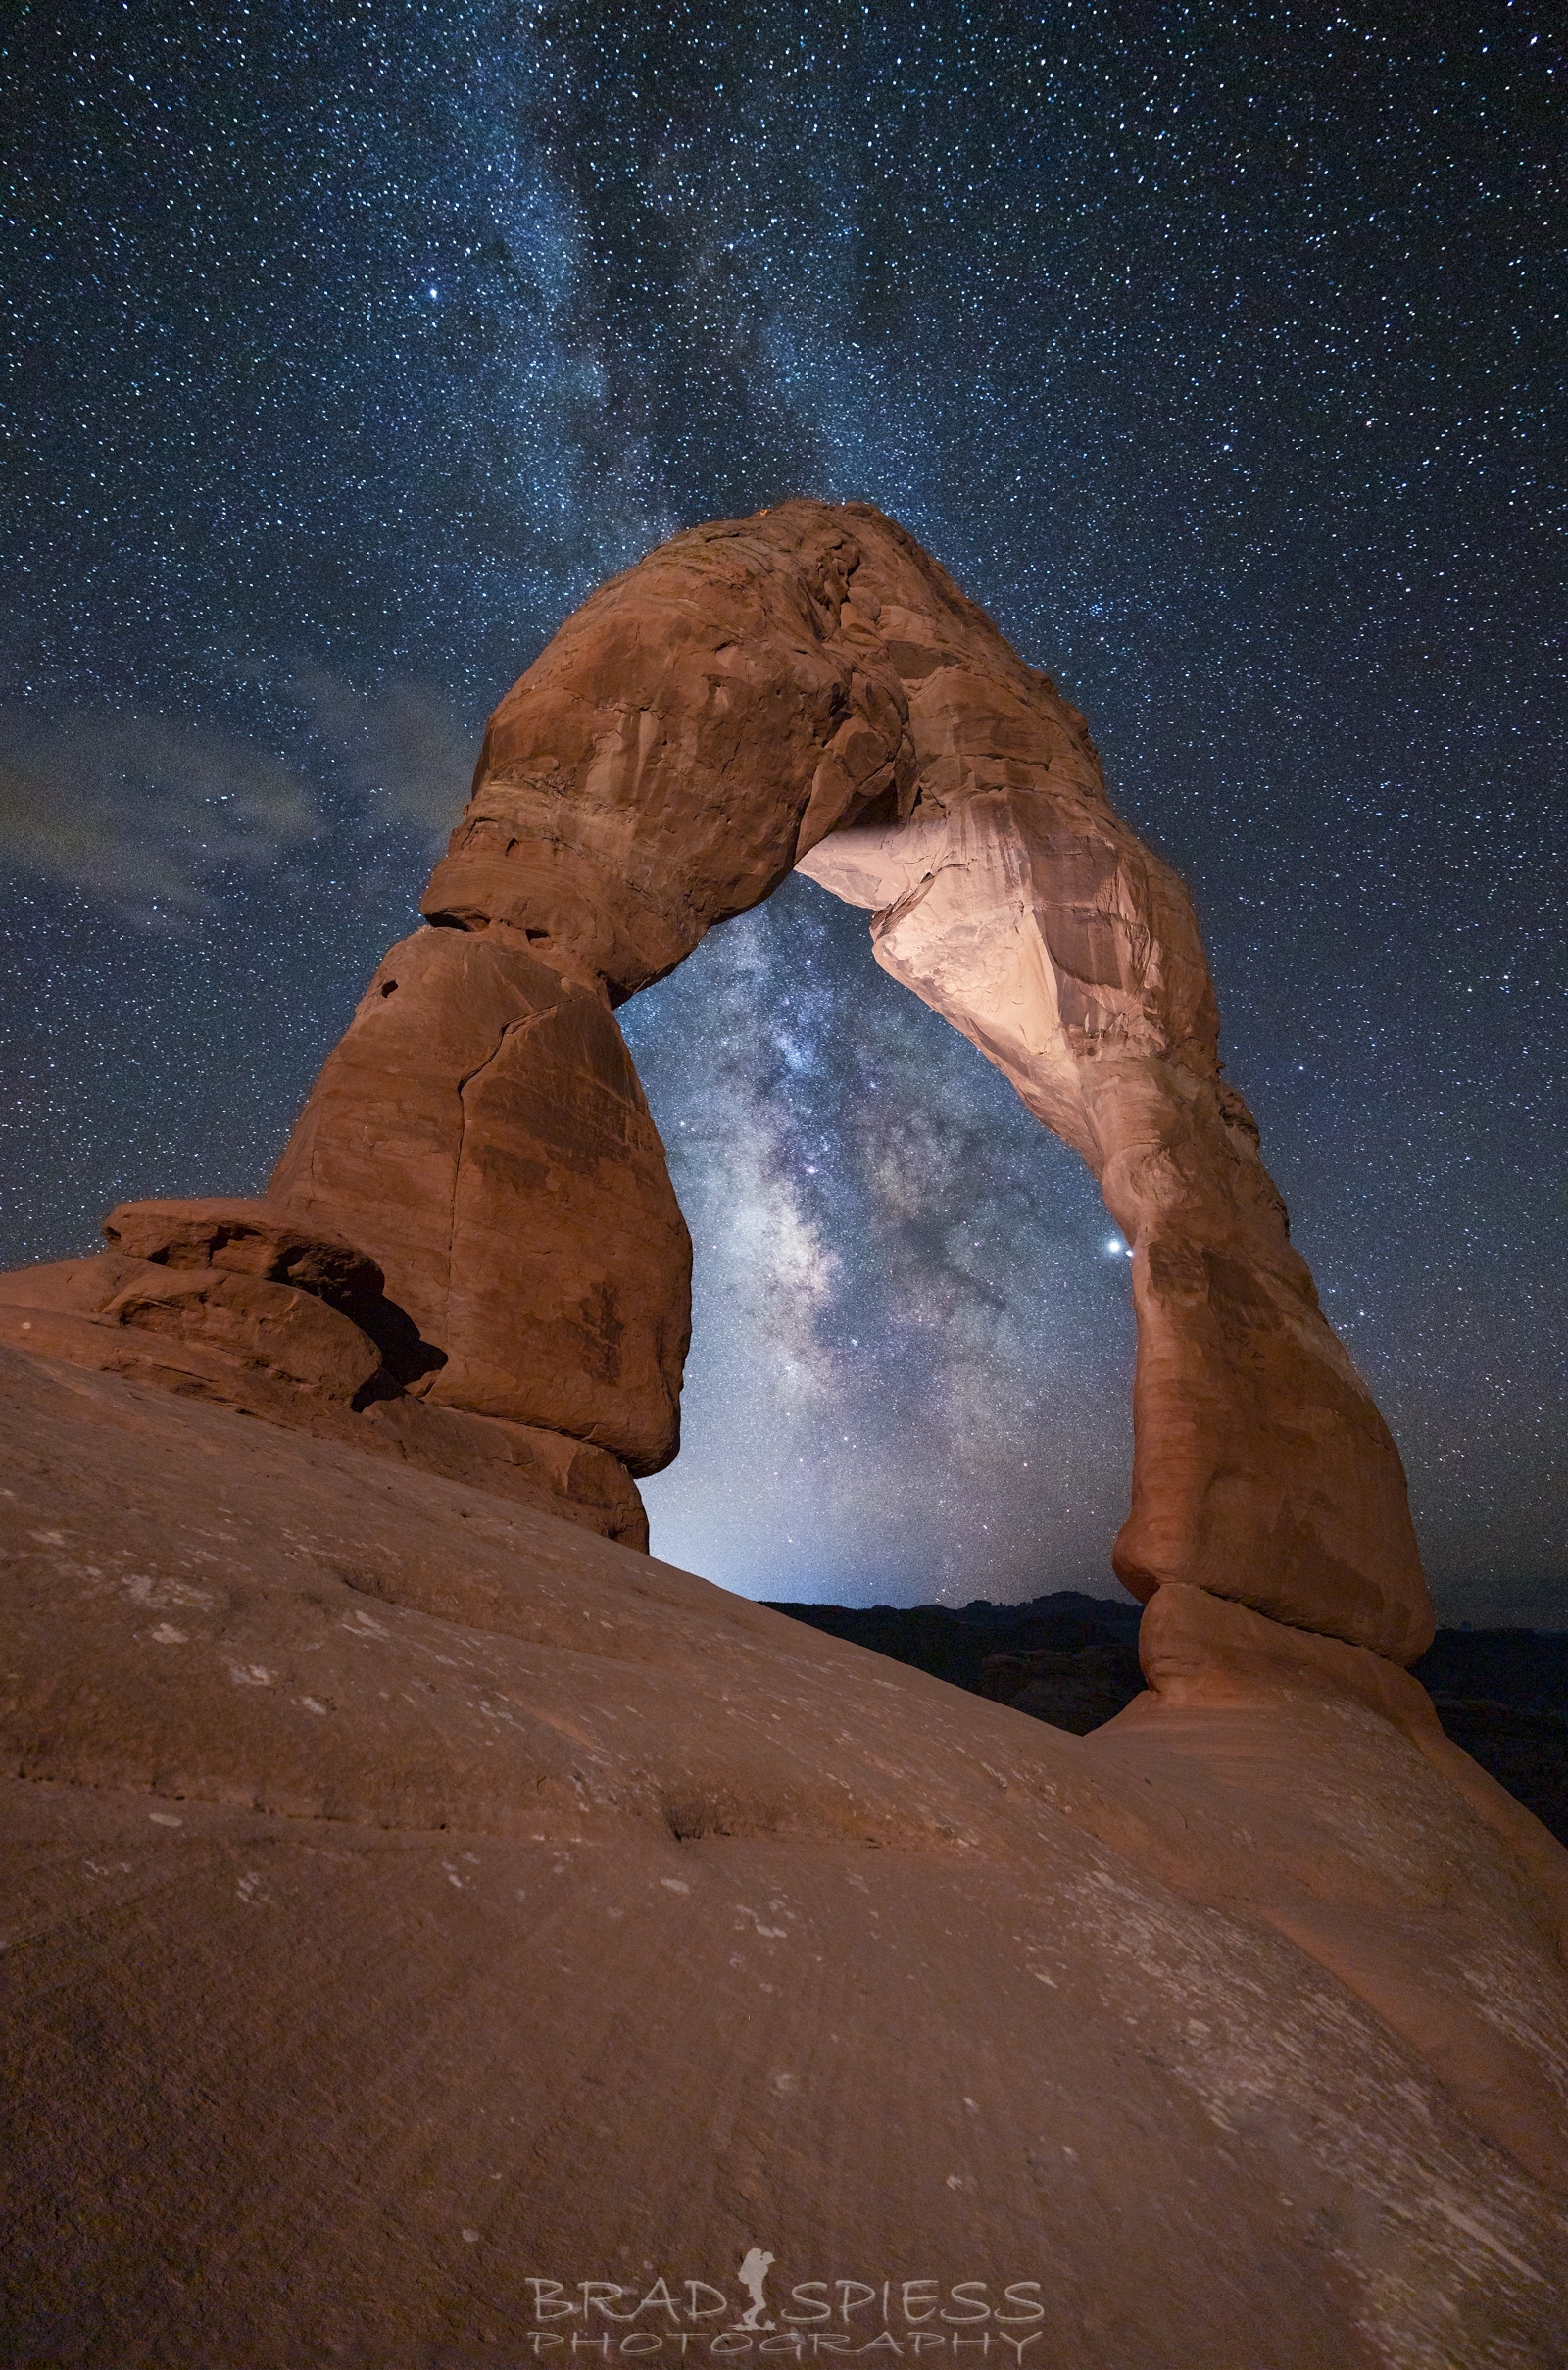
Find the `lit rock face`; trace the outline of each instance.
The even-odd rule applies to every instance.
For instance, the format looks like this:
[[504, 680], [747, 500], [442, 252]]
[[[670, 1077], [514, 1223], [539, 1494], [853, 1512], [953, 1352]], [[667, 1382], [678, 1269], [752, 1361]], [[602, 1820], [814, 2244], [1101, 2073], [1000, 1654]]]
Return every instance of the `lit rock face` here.
[[857, 522], [866, 559], [853, 578], [853, 615], [880, 634], [906, 695], [920, 789], [909, 820], [852, 822], [804, 856], [802, 869], [835, 892], [870, 909], [876, 960], [976, 1042], [1039, 1118], [1084, 1155], [1133, 1253], [1139, 1339], [1133, 1505], [1112, 1558], [1125, 1585], [1146, 1601], [1162, 1582], [1185, 1582], [1407, 1662], [1425, 1649], [1433, 1630], [1397, 1451], [1366, 1388], [1321, 1311], [1307, 1265], [1290, 1244], [1285, 1207], [1260, 1160], [1257, 1130], [1243, 1099], [1219, 1074], [1217, 1013], [1195, 916], [1183, 884], [1113, 815], [1083, 721], [903, 535]]
[[423, 904], [438, 928], [395, 951], [324, 1072], [272, 1184], [277, 1199], [366, 1245], [448, 1361], [431, 1395], [600, 1442], [643, 1472], [673, 1455], [689, 1257], [655, 1136], [609, 1009], [674, 966], [713, 923], [764, 898], [793, 865], [871, 913], [876, 959], [981, 1047], [1041, 1119], [1087, 1159], [1132, 1250], [1139, 1331], [1133, 1504], [1113, 1559], [1134, 1594], [1185, 1582], [1403, 1661], [1421, 1653], [1432, 1631], [1397, 1452], [1365, 1387], [1322, 1314], [1244, 1101], [1219, 1075], [1215, 1002], [1187, 891], [1112, 813], [1084, 722], [903, 531], [869, 509], [792, 502], [769, 514], [685, 532], [592, 596], [495, 711], [467, 809]]
[[[861, 647], [844, 623], [852, 576], [860, 563], [859, 516], [797, 501], [772, 514], [684, 532], [589, 597], [491, 716], [469, 804], [422, 903], [427, 916], [528, 943], [543, 962], [602, 989], [615, 1005], [676, 966], [711, 925], [763, 900], [811, 845], [871, 806], [906, 812], [915, 790], [906, 699], [885, 651]], [[882, 536], [896, 531], [866, 513]]]

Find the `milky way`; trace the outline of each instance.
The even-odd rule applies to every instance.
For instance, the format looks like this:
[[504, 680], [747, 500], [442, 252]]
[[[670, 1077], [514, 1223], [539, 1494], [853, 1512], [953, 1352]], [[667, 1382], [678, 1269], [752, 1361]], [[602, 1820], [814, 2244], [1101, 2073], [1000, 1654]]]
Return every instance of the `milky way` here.
[[[1563, 1328], [1561, 479], [1561, 47], [1545, 8], [842, 7], [165, 6], [16, 9], [6, 42], [8, 429], [0, 669], [0, 859], [7, 871], [3, 1241], [10, 1262], [81, 1250], [117, 1197], [257, 1187], [381, 947], [407, 929], [430, 856], [464, 797], [482, 716], [585, 590], [678, 526], [800, 492], [872, 500], [902, 519], [1090, 715], [1117, 805], [1191, 882], [1211, 947], [1230, 1055], [1330, 1310], [1400, 1439], [1434, 1586], [1448, 1612], [1568, 1612], [1559, 1420]], [[623, 1013], [698, 1244], [697, 1318], [682, 1458], [648, 1490], [659, 1551], [752, 1593], [893, 1601], [1103, 1587], [1129, 1467], [1127, 1266], [1087, 1178], [966, 1046], [873, 968], [862, 919], [798, 880]]]

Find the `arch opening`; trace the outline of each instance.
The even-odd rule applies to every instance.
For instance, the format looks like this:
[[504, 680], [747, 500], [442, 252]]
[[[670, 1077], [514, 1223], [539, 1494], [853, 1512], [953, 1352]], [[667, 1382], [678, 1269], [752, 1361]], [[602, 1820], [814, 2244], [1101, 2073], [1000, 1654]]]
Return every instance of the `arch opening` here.
[[794, 874], [760, 907], [711, 933], [672, 976], [630, 1001], [619, 1016], [669, 1158], [672, 1180], [694, 1240], [693, 1337], [683, 1381], [680, 1457], [642, 1487], [656, 1554], [755, 1597], [894, 1604], [1025, 1599], [1059, 1587], [1115, 1593], [1108, 1547], [1128, 1502], [1134, 1336], [1128, 1268], [1084, 1163], [1037, 1122], [979, 1053], [874, 964], [859, 913]]

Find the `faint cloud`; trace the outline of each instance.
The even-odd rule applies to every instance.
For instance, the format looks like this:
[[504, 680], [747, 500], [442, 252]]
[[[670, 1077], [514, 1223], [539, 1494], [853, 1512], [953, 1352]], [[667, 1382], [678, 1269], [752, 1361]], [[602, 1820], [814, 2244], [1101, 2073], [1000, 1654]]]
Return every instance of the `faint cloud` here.
[[296, 771], [265, 751], [199, 724], [153, 715], [76, 713], [46, 718], [15, 709], [0, 712], [0, 865], [100, 901], [140, 926], [172, 926], [203, 911], [216, 878], [234, 867], [265, 871], [290, 846], [314, 835], [318, 821], [311, 791]]
[[316, 733], [346, 769], [351, 786], [369, 806], [374, 819], [443, 841], [456, 823], [468, 795], [480, 737], [463, 721], [444, 695], [430, 686], [394, 679], [365, 693], [322, 668], [307, 667], [294, 676], [293, 690], [308, 710]]

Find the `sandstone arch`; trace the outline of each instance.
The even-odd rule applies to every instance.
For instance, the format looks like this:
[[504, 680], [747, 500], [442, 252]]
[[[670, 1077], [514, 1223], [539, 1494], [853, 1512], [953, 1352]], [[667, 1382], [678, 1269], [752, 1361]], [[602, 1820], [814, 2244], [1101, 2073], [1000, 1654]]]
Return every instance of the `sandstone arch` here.
[[794, 866], [871, 913], [876, 959], [982, 1048], [1040, 1119], [1084, 1155], [1132, 1248], [1138, 1330], [1133, 1504], [1113, 1559], [1134, 1594], [1183, 1583], [1406, 1661], [1432, 1632], [1397, 1453], [1369, 1394], [1321, 1312], [1245, 1103], [1220, 1072], [1216, 1007], [1188, 893], [1111, 810], [1085, 722], [904, 531], [868, 507], [798, 502], [680, 534], [588, 599], [491, 717], [469, 804], [422, 903], [430, 927], [391, 951], [322, 1073], [269, 1189], [278, 1205], [366, 1248], [446, 1364], [415, 1385], [429, 1402], [591, 1442], [646, 1474], [674, 1456], [689, 1307], [690, 1243], [612, 1008], [676, 965], [710, 927], [762, 900]]

